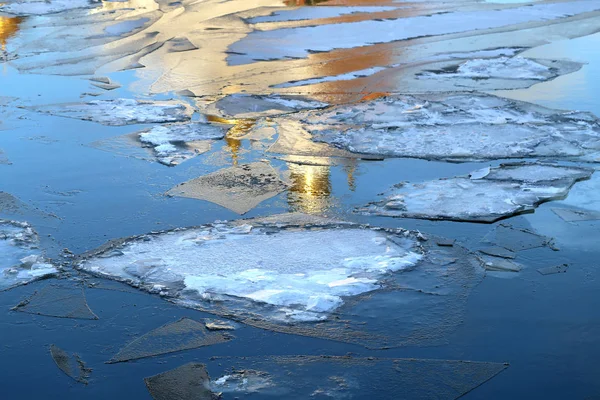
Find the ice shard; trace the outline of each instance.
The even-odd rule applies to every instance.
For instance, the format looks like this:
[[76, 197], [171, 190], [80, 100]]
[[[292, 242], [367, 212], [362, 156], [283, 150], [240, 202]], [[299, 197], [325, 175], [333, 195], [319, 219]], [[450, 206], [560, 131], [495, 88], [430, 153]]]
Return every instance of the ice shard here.
[[[400, 229], [388, 230], [310, 217], [305, 219], [296, 215], [206, 225], [144, 235], [113, 242], [77, 261], [77, 267], [98, 276], [118, 280], [162, 296], [182, 305], [206, 311], [261, 328], [359, 343], [370, 346], [390, 346], [423, 341], [436, 342], [459, 323], [464, 302], [470, 290], [483, 277], [483, 271], [472, 255], [459, 246], [441, 247], [421, 241], [419, 234]], [[392, 321], [383, 322], [372, 318], [371, 307], [394, 310]]]
[[49, 284], [37, 291], [30, 297], [23, 301], [13, 308], [13, 310], [32, 314], [63, 318], [95, 320], [100, 319], [89, 307], [82, 287], [56, 284]]
[[590, 178], [594, 171], [593, 169], [537, 163], [515, 163], [511, 164], [503, 164], [495, 168], [485, 168], [483, 173], [476, 171], [469, 176], [451, 178], [419, 183], [398, 184], [384, 200], [369, 205], [359, 210], [363, 213], [396, 217], [442, 220], [475, 221], [492, 222], [502, 218], [533, 210], [540, 204], [546, 201], [563, 198], [577, 181]]
[[175, 322], [167, 324], [151, 331], [135, 339], [118, 352], [108, 363], [115, 363], [122, 362], [192, 349], [226, 342], [232, 338], [230, 335], [217, 332], [210, 331], [201, 323], [188, 318], [183, 318]]
[[88, 384], [88, 379], [91, 374], [92, 370], [85, 365], [85, 364], [77, 354], [70, 355], [64, 350], [53, 344], [50, 348], [50, 354], [58, 368], [68, 376], [79, 383]]
[[182, 122], [190, 119], [191, 112], [187, 106], [182, 103], [169, 101], [165, 101], [155, 102], [120, 98], [122, 99], [104, 100], [93, 100], [86, 103], [76, 103], [40, 106], [32, 108], [33, 110], [59, 116], [96, 122], [106, 125], [113, 126], [117, 126], [133, 124], [152, 123]]
[[[558, 111], [527, 103], [484, 94], [468, 94], [438, 94], [406, 96], [394, 95], [358, 104], [336, 106], [323, 110], [301, 113], [293, 117], [274, 119], [275, 129], [279, 130], [292, 126], [303, 131], [313, 141], [326, 143], [339, 149], [362, 155], [373, 155], [385, 157], [405, 157], [451, 161], [469, 161], [516, 158], [546, 158], [591, 161], [600, 160], [600, 121], [591, 113]], [[289, 154], [300, 152], [292, 147], [284, 150]]]
[[144, 379], [148, 390], [154, 400], [217, 400], [222, 398], [208, 388], [210, 380], [205, 364], [195, 363], [189, 363], [175, 369], [150, 377]]
[[28, 223], [5, 220], [0, 220], [0, 291], [7, 289], [20, 284], [25, 284], [35, 280], [50, 276], [58, 272], [57, 268], [45, 259], [39, 247], [39, 240], [37, 235], [31, 226]]

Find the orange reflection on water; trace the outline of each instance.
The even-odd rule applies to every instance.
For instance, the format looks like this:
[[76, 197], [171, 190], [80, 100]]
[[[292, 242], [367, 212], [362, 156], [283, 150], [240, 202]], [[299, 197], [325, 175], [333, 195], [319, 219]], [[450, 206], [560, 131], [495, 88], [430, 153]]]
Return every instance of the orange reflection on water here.
[[16, 34], [19, 30], [19, 26], [23, 19], [22, 17], [8, 17], [0, 16], [0, 46], [2, 50], [5, 50], [8, 40]]

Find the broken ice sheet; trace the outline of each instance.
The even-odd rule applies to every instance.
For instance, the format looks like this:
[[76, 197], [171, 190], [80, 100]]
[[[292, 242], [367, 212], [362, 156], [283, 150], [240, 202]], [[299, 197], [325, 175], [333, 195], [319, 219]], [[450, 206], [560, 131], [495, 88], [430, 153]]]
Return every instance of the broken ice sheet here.
[[562, 219], [567, 222], [590, 221], [596, 220], [600, 220], [600, 212], [580, 209], [566, 208], [552, 208], [551, 210], [558, 216]]
[[[579, 180], [587, 179], [594, 173], [593, 169], [534, 163], [514, 163], [512, 164], [502, 164], [498, 167], [487, 169], [485, 174], [436, 180], [413, 184], [409, 183], [399, 185], [382, 201], [374, 203], [359, 210], [365, 213], [394, 217], [492, 222], [502, 218], [533, 210], [542, 202], [565, 197], [572, 186]], [[480, 179], [472, 179], [480, 176]]]
[[454, 78], [471, 79], [496, 79], [529, 80], [540, 81], [553, 79], [559, 76], [577, 71], [582, 65], [577, 63], [569, 62], [527, 59], [519, 56], [513, 57], [504, 57], [489, 59], [475, 59], [469, 60], [453, 68], [448, 68], [444, 70], [428, 72], [423, 73], [420, 77], [431, 79], [450, 79]]
[[171, 101], [161, 101], [157, 102], [128, 99], [115, 99], [111, 100], [95, 100], [84, 103], [74, 103], [31, 107], [35, 111], [42, 112], [58, 116], [91, 121], [111, 126], [117, 126], [133, 124], [152, 123], [182, 122], [190, 119], [191, 112], [188, 106], [182, 103]]
[[63, 318], [98, 320], [97, 316], [89, 307], [82, 287], [65, 284], [49, 284], [35, 292], [27, 299], [23, 301], [13, 308], [13, 310], [32, 314]]
[[143, 145], [152, 148], [159, 162], [168, 166], [173, 166], [210, 150], [210, 145], [213, 141], [223, 139], [226, 134], [222, 128], [201, 122], [190, 122], [182, 124], [171, 124], [155, 126], [137, 134]]
[[245, 214], [263, 201], [273, 197], [287, 189], [288, 185], [280, 179], [280, 173], [266, 162], [257, 162], [223, 169], [181, 184], [168, 191], [166, 195], [192, 198], [209, 201], [229, 209], [239, 214]]
[[70, 355], [64, 350], [53, 344], [50, 348], [50, 353], [57, 367], [68, 376], [79, 383], [87, 384], [92, 371], [89, 367], [88, 369], [85, 364], [77, 354]]
[[489, 362], [480, 362], [457, 360], [362, 358], [347, 356], [274, 356], [272, 357], [217, 357], [218, 364], [235, 366], [220, 376], [212, 372], [217, 366], [213, 363], [208, 364], [207, 369], [213, 376], [210, 382], [210, 388], [216, 393], [222, 392], [223, 399], [238, 398], [253, 398], [294, 399], [328, 398], [419, 399], [454, 400], [483, 384], [507, 368], [508, 364]]
[[[516, 158], [559, 158], [592, 161], [600, 159], [600, 122], [593, 114], [582, 112], [569, 112], [554, 110], [523, 102], [511, 100], [489, 95], [473, 94], [437, 94], [407, 96], [395, 95], [357, 104], [336, 106], [327, 109], [301, 113], [295, 117], [299, 126], [313, 141], [323, 142], [353, 153], [377, 155], [387, 157], [407, 157], [453, 161], [465, 161]], [[289, 118], [273, 118], [276, 130], [289, 125]]]
[[205, 364], [195, 363], [189, 363], [175, 369], [144, 379], [146, 385], [149, 392], [154, 400], [216, 400], [221, 397], [214, 393], [208, 388], [210, 380]]
[[483, 242], [491, 243], [515, 252], [539, 247], [552, 246], [552, 239], [538, 234], [529, 230], [515, 227], [505, 224], [499, 224], [483, 238]]
[[4, 164], [5, 165], [9, 165], [11, 164], [7, 157], [6, 157], [4, 153], [0, 148], [0, 165]]
[[183, 318], [175, 322], [167, 324], [133, 340], [112, 357], [109, 363], [115, 363], [122, 362], [165, 354], [207, 346], [226, 342], [232, 338], [231, 336], [220, 332], [209, 331], [202, 323], [187, 318]]
[[517, 272], [521, 271], [522, 267], [518, 264], [510, 260], [502, 258], [487, 256], [480, 256], [484, 267], [487, 271], [506, 272]]
[[39, 248], [39, 240], [37, 235], [31, 226], [28, 223], [5, 220], [0, 219], [0, 291], [7, 289], [20, 284], [25, 284], [35, 280], [50, 276], [58, 272], [57, 268], [46, 260], [43, 256], [42, 252]]
[[[468, 293], [482, 278], [483, 272], [475, 258], [459, 246], [443, 248], [437, 247], [435, 257], [428, 249], [429, 243], [420, 243], [417, 234], [402, 230], [385, 230], [297, 215], [292, 218], [274, 216], [264, 220], [258, 219], [228, 223], [219, 223], [134, 237], [113, 243], [77, 262], [77, 267], [98, 276], [119, 280], [155, 293], [182, 305], [202, 310], [265, 329], [328, 338], [371, 346], [394, 346], [417, 342], [440, 342], [459, 323]], [[435, 262], [432, 258], [445, 258], [445, 263]]]

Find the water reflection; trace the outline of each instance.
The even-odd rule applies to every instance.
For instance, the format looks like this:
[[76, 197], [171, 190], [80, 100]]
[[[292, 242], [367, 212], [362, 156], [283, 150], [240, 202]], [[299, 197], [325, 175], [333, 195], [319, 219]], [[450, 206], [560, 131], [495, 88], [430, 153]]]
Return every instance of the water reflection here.
[[255, 124], [256, 120], [252, 119], [228, 119], [212, 115], [208, 115], [207, 120], [212, 123], [231, 125], [225, 137], [225, 142], [227, 146], [227, 150], [230, 152], [233, 165], [238, 165], [239, 159], [239, 154], [242, 149], [242, 145], [241, 140]]
[[23, 21], [23, 17], [10, 17], [0, 16], [0, 48], [4, 51], [8, 42], [8, 40], [12, 37], [18, 32], [20, 23]]
[[293, 211], [308, 213], [318, 213], [326, 211], [331, 205], [331, 195], [332, 191], [330, 166], [301, 165], [288, 163], [289, 175], [291, 186], [288, 193], [288, 203]]

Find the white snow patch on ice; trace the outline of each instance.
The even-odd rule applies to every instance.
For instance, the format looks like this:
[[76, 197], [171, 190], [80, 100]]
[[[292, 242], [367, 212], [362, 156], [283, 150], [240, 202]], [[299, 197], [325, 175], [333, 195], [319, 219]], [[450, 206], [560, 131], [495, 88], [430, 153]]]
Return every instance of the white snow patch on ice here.
[[552, 73], [550, 68], [533, 60], [517, 56], [511, 58], [507, 57], [503, 57], [491, 59], [477, 59], [469, 60], [458, 66], [457, 71], [449, 73], [443, 72], [430, 72], [420, 75], [420, 78], [450, 78], [489, 79], [493, 78], [500, 79], [544, 80], [548, 79], [552, 77]]

